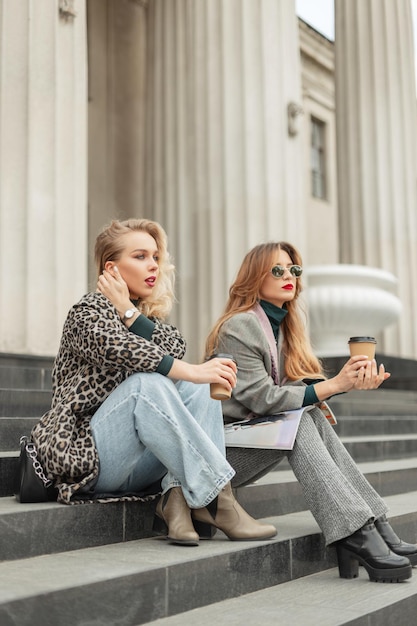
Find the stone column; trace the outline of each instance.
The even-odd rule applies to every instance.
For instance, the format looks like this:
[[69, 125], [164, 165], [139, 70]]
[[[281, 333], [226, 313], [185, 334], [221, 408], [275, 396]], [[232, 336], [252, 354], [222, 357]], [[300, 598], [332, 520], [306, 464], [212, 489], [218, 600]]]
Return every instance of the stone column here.
[[390, 271], [398, 277], [398, 294], [404, 308], [398, 324], [384, 331], [383, 352], [397, 356], [417, 358], [417, 222], [416, 199], [417, 147], [417, 114], [413, 51], [411, 6], [409, 0], [335, 0], [336, 32], [336, 96], [339, 200], [341, 239], [341, 262], [372, 266]]
[[[89, 250], [93, 249], [97, 232], [113, 218], [123, 219], [142, 216], [144, 208], [145, 132], [146, 121], [145, 116], [146, 23], [146, 0], [89, 0], [87, 5], [89, 78], [88, 93], [88, 126], [89, 148], [88, 183], [89, 227]], [[90, 255], [90, 287], [95, 287], [96, 274], [93, 259]]]
[[63, 321], [69, 307], [86, 290], [86, 99], [85, 0], [69, 2], [26, 0], [3, 0], [0, 6], [0, 174], [0, 351], [7, 352], [55, 355]]
[[301, 96], [298, 27], [293, 0], [169, 0], [150, 0], [148, 10], [149, 65], [146, 206], [167, 230], [178, 273], [177, 290], [179, 302], [175, 321], [187, 337], [193, 356], [200, 356], [208, 329], [224, 307], [228, 288], [245, 253], [255, 244], [270, 239], [288, 239], [303, 249], [305, 237], [302, 142], [298, 130]]

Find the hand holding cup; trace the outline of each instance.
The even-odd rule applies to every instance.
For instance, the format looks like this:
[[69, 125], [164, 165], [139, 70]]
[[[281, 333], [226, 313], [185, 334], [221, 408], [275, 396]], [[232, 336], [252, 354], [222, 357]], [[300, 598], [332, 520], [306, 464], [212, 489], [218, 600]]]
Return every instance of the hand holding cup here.
[[[230, 399], [231, 395], [231, 390], [228, 389], [220, 383], [210, 383], [210, 395], [212, 399], [220, 400], [222, 401]], [[228, 354], [224, 353], [220, 353], [214, 354], [209, 359], [218, 358], [227, 358], [232, 360], [236, 363], [235, 359], [234, 359], [233, 355]]]

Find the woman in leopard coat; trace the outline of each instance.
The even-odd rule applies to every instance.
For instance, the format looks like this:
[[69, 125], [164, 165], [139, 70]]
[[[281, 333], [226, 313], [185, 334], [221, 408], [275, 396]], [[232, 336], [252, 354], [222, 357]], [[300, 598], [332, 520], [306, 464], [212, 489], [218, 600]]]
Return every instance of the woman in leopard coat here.
[[208, 383], [219, 382], [229, 390], [236, 385], [236, 367], [232, 359], [216, 358], [201, 364], [191, 364], [184, 361], [185, 341], [177, 329], [163, 321], [170, 311], [173, 300], [173, 267], [170, 262], [165, 231], [155, 221], [131, 219], [123, 222], [114, 221], [99, 234], [96, 241], [95, 254], [99, 277], [96, 292], [85, 295], [69, 312], [64, 327], [59, 351], [54, 365], [52, 407], [33, 429], [32, 435], [45, 470], [58, 489], [58, 500], [66, 504], [94, 499], [134, 498], [162, 480], [162, 496], [156, 508], [156, 525], [166, 527], [170, 542], [197, 546], [199, 539], [197, 531], [205, 524], [221, 528], [230, 539], [265, 539], [276, 535], [276, 527], [256, 521], [243, 510], [234, 498], [230, 483], [234, 471], [225, 458], [221, 403], [210, 398]]

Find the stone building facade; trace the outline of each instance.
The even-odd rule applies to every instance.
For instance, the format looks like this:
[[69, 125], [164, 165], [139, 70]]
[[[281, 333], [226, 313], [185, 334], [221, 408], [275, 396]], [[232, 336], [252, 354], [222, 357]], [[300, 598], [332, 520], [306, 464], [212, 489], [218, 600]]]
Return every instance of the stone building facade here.
[[62, 326], [68, 307], [95, 284], [91, 247], [98, 229], [111, 219], [142, 215], [160, 221], [167, 230], [178, 274], [176, 307], [171, 319], [182, 329], [189, 343], [189, 358], [199, 358], [207, 331], [224, 304], [228, 287], [245, 252], [256, 243], [270, 239], [287, 239], [300, 248], [307, 266], [358, 265], [392, 273], [402, 307], [397, 320], [379, 333], [381, 351], [397, 356], [417, 359], [417, 332], [414, 322], [417, 310], [416, 107], [410, 1], [398, 0], [335, 0], [336, 45], [297, 18], [293, 0], [0, 0], [0, 352], [55, 355]]

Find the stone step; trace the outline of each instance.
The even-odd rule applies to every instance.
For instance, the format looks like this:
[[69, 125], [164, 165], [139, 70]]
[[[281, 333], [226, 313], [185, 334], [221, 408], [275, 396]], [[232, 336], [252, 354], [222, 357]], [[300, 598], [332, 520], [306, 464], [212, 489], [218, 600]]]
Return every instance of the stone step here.
[[25, 435], [29, 436], [33, 427], [39, 419], [38, 417], [15, 417], [11, 418], [7, 417], [0, 417], [0, 452], [6, 451], [15, 452], [19, 451], [19, 443], [21, 435]]
[[134, 540], [153, 536], [152, 527], [156, 501], [144, 502], [93, 504], [84, 504], [71, 506], [61, 505], [55, 502], [23, 504], [17, 502], [14, 497], [0, 498], [0, 561], [43, 555], [114, 543]]
[[377, 435], [417, 434], [417, 415], [381, 416], [368, 416], [364, 415], [346, 416], [337, 416], [338, 422], [334, 427], [339, 437], [360, 436]]
[[172, 616], [152, 621], [153, 626], [211, 626], [215, 624], [219, 626], [241, 625], [250, 626], [276, 626], [282, 624], [291, 624], [291, 626], [374, 626], [411, 626], [416, 623], [417, 605], [417, 573], [415, 567], [413, 577], [402, 584], [383, 585], [370, 583], [365, 570], [361, 566], [358, 579], [344, 580], [339, 577], [337, 568], [333, 568], [281, 584]]
[[33, 389], [50, 390], [52, 386], [51, 378], [53, 363], [52, 357], [42, 357], [29, 355], [7, 354], [0, 353], [0, 389]]
[[[417, 435], [417, 416], [379, 417], [378, 418], [362, 416], [356, 417], [348, 417], [342, 416], [338, 418], [338, 424], [334, 427], [337, 434], [344, 440], [349, 437], [365, 437], [377, 435], [385, 436], [412, 435]], [[40, 417], [6, 417], [4, 416], [0, 418], [0, 451], [17, 451], [19, 447], [19, 442], [21, 435], [29, 435], [32, 428]]]
[[33, 367], [26, 367], [4, 366], [0, 365], [0, 388], [9, 389], [44, 389], [51, 390], [52, 386], [51, 375], [51, 369], [47, 368]]
[[15, 452], [0, 452], [0, 497], [9, 496], [13, 494], [16, 474], [18, 467], [18, 458]]
[[[93, 623], [103, 626], [119, 624], [126, 626], [136, 626], [196, 609], [302, 578], [328, 569], [330, 580], [338, 580], [334, 547], [325, 548], [319, 528], [309, 511], [264, 520], [276, 524], [279, 530], [277, 538], [263, 542], [230, 542], [219, 531], [212, 541], [201, 542], [199, 547], [191, 548], [170, 545], [162, 538], [145, 539], [5, 562], [1, 565], [2, 581], [0, 588], [0, 623], [4, 626], [30, 626], [35, 615], [38, 623], [59, 626]], [[394, 528], [405, 540], [415, 542], [417, 535], [417, 492], [387, 498]], [[400, 595], [407, 584], [382, 586], [368, 582], [362, 572], [358, 581], [340, 581], [352, 593], [356, 583], [367, 585], [370, 594], [373, 584], [383, 594], [386, 588], [397, 588]], [[286, 597], [280, 593], [276, 599], [274, 618], [279, 620], [281, 601], [285, 609]], [[260, 607], [257, 623], [262, 622], [262, 611]]]
[[[407, 434], [417, 434], [417, 416], [412, 415], [408, 416], [403, 415], [390, 417], [384, 416], [379, 417], [357, 416], [353, 417], [345, 416], [338, 416], [338, 424], [334, 427], [337, 434], [341, 437], [351, 437], [358, 436], [362, 437], [370, 435], [383, 435], [385, 436]], [[24, 417], [20, 416], [0, 416], [0, 449], [16, 450], [18, 446], [18, 442], [21, 434], [28, 434], [33, 426], [39, 420], [39, 416]], [[7, 448], [5, 443], [6, 439], [9, 443]]]
[[358, 462], [374, 460], [397, 459], [411, 458], [417, 456], [417, 434], [405, 434], [403, 435], [396, 435], [357, 437], [343, 437], [342, 440], [345, 446], [353, 458]]
[[[391, 377], [385, 381], [381, 389], [385, 391], [390, 390], [407, 390], [416, 391], [417, 371], [417, 360], [413, 359], [409, 359], [381, 354], [376, 353], [376, 359], [378, 364], [383, 363], [387, 372], [391, 372]], [[322, 360], [327, 374], [329, 378], [337, 374], [346, 362], [348, 357], [346, 355], [337, 357], [327, 357]]]
[[47, 369], [51, 370], [54, 362], [54, 357], [25, 354], [9, 353], [0, 353], [0, 367], [18, 367], [23, 368], [27, 367], [32, 368]]
[[351, 415], [382, 416], [417, 415], [417, 381], [415, 384], [415, 391], [407, 390], [384, 389], [383, 387], [376, 390], [360, 391], [351, 391], [346, 394], [342, 394], [332, 397], [328, 402], [336, 416], [341, 415], [347, 416]]
[[[306, 506], [300, 484], [296, 479], [286, 459], [281, 464], [283, 470], [271, 472], [253, 484], [237, 489], [236, 494], [239, 501], [246, 510], [254, 517], [267, 517], [273, 515], [281, 515], [304, 510]], [[407, 459], [391, 460], [362, 463], [358, 463], [359, 468], [379, 494], [383, 497], [414, 491], [417, 485], [417, 458]]]
[[[376, 417], [405, 415], [417, 417], [417, 391], [389, 389], [381, 389], [364, 392], [352, 391], [347, 394], [341, 394], [330, 399], [329, 403], [337, 416], [372, 416]], [[24, 357], [18, 355], [6, 357], [0, 354], [0, 392], [6, 393], [15, 390], [19, 391], [41, 390], [50, 392], [52, 385], [51, 380], [52, 360], [48, 359]], [[20, 414], [9, 411], [1, 414], [10, 417]], [[0, 399], [2, 405], [6, 405], [7, 397]], [[43, 408], [39, 415], [50, 407]], [[11, 406], [15, 406], [14, 401]]]
[[[417, 434], [406, 435], [375, 436], [361, 437], [347, 437], [342, 439], [347, 449], [357, 463], [375, 461], [383, 462], [387, 460], [404, 459], [412, 459], [417, 457]], [[18, 459], [19, 450], [11, 451], [0, 451], [0, 497], [12, 495], [14, 486], [14, 479], [10, 479], [15, 475]], [[282, 462], [278, 467], [278, 471], [282, 471], [285, 467]]]
[[0, 417], [11, 417], [15, 416], [22, 417], [40, 417], [44, 413], [50, 409], [52, 397], [52, 391], [47, 389], [12, 389], [2, 388], [0, 391]]
[[[0, 501], [0, 561], [81, 548], [151, 536], [155, 502], [139, 503], [90, 504], [74, 506], [59, 505], [55, 502], [34, 504], [19, 504], [14, 497], [2, 497]], [[272, 472], [253, 484], [236, 490], [237, 498], [248, 512], [256, 518], [287, 515], [305, 510], [306, 506], [300, 485], [291, 470]], [[417, 459], [358, 465], [383, 498], [415, 490], [417, 483]]]

